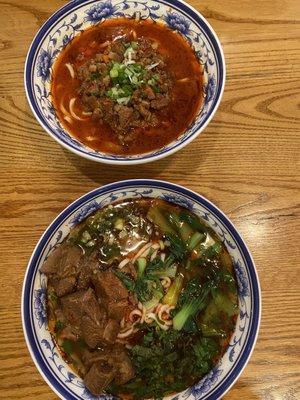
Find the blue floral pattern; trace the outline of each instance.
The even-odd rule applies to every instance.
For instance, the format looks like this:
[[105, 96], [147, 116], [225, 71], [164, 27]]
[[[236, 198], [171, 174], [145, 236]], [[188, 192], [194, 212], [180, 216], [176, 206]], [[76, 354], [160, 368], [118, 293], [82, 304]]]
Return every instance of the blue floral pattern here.
[[240, 260], [238, 260], [234, 262], [234, 267], [238, 283], [238, 287], [239, 295], [242, 297], [247, 297], [250, 295], [248, 281], [243, 268]]
[[42, 78], [43, 81], [49, 80], [48, 79], [50, 75], [50, 69], [52, 65], [53, 61], [53, 55], [49, 52], [51, 51], [47, 50], [42, 49], [37, 62], [37, 71], [38, 69], [37, 75]]
[[86, 20], [95, 23], [100, 21], [111, 16], [115, 13], [117, 7], [113, 7], [113, 6], [110, 0], [105, 2], [101, 2], [97, 3], [90, 8], [86, 12], [87, 15]]
[[171, 193], [169, 194], [165, 194], [161, 196], [162, 199], [169, 202], [174, 203], [178, 205], [186, 208], [193, 212], [194, 208], [194, 203], [190, 200], [183, 196], [178, 195]]
[[191, 395], [196, 399], [202, 398], [201, 397], [201, 396], [209, 391], [213, 385], [218, 379], [222, 373], [222, 371], [219, 366], [217, 366], [211, 370], [200, 382], [189, 389], [187, 390], [186, 394], [186, 398], [190, 396]]
[[164, 19], [168, 26], [173, 29], [178, 31], [184, 35], [186, 36], [189, 35], [190, 31], [190, 22], [185, 18], [181, 15], [175, 12], [168, 12]]
[[70, 222], [72, 226], [77, 224], [84, 220], [86, 217], [99, 208], [101, 208], [101, 205], [100, 205], [95, 201], [89, 203], [80, 209], [74, 216], [71, 220]]
[[[221, 57], [219, 50], [214, 48], [205, 29], [201, 23], [197, 23], [181, 13], [179, 9], [172, 5], [172, 1], [163, 2], [151, 0], [113, 0], [89, 2], [80, 2], [80, 8], [74, 12], [70, 11], [57, 24], [53, 24], [53, 29], [43, 37], [36, 40], [36, 48], [42, 43], [34, 63], [34, 53], [27, 64], [26, 69], [34, 70], [32, 87], [30, 78], [27, 83], [28, 90], [31, 94], [30, 101], [36, 103], [39, 119], [42, 125], [64, 144], [73, 149], [94, 159], [103, 160], [121, 161], [151, 159], [158, 156], [162, 156], [183, 143], [187, 143], [211, 115], [215, 106], [216, 98], [223, 84], [219, 77], [222, 66], [220, 61]], [[195, 50], [200, 62], [203, 66], [204, 79], [207, 83], [204, 88], [205, 101], [195, 121], [183, 135], [172, 143], [145, 155], [121, 156], [98, 152], [83, 145], [65, 131], [61, 125], [51, 102], [50, 85], [52, 74], [52, 67], [55, 59], [59, 53], [74, 37], [78, 33], [96, 23], [101, 23], [107, 19], [117, 17], [150, 19], [164, 23], [184, 36]], [[75, 0], [74, 9], [77, 2]]]
[[34, 290], [34, 308], [35, 316], [38, 322], [39, 327], [41, 328], [45, 325], [47, 320], [46, 307], [46, 287], [44, 286], [36, 290]]

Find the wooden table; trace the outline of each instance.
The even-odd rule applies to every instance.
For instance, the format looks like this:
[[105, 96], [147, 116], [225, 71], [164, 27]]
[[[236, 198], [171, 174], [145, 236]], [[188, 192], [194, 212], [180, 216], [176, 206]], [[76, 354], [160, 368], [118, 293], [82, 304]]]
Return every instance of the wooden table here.
[[299, 117], [300, 51], [299, 0], [234, 0], [190, 1], [213, 25], [223, 44], [227, 63], [227, 81], [224, 96], [215, 117], [203, 134], [190, 145], [175, 155], [149, 165], [118, 168], [94, 163], [78, 157], [64, 150], [45, 133], [32, 115], [24, 94], [23, 73], [25, 57], [32, 38], [45, 19], [65, 1], [59, 0], [2, 0], [0, 4], [0, 114], [1, 149], [0, 156], [1, 179], [0, 304], [0, 399], [31, 399], [48, 400], [57, 398], [38, 373], [29, 355], [23, 336], [20, 313], [21, 289], [27, 262], [40, 235], [56, 215], [73, 200], [88, 191], [104, 184], [128, 178], [158, 178], [185, 185], [212, 200], [233, 220], [251, 249], [260, 276], [263, 298], [263, 311], [260, 335], [251, 360], [238, 381], [224, 399], [234, 400], [295, 400], [300, 398], [300, 317], [299, 220], [297, 216], [299, 197], [299, 156], [300, 144]]

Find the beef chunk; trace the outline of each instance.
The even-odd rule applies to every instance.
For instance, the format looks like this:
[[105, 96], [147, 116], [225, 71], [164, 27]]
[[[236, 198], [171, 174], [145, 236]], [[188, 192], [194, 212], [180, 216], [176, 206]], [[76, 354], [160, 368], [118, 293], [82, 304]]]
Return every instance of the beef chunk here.
[[73, 293], [61, 298], [62, 309], [65, 317], [67, 321], [78, 334], [82, 333], [80, 329], [83, 312], [82, 306], [86, 292], [84, 291], [79, 291], [74, 293]]
[[128, 356], [126, 351], [124, 347], [120, 345], [121, 346], [115, 346], [114, 349], [114, 355], [113, 357], [114, 361], [114, 365], [116, 369], [116, 373], [115, 378], [119, 385], [120, 384], [124, 384], [130, 380], [135, 376], [135, 372], [133, 366], [129, 357]]
[[79, 247], [73, 246], [66, 243], [56, 248], [50, 255], [41, 268], [41, 272], [45, 273], [50, 279], [50, 283], [54, 288], [56, 294], [60, 297], [72, 292], [76, 284], [78, 275], [80, 270], [83, 257], [82, 252]]
[[[107, 314], [105, 309], [101, 307], [98, 302], [92, 289], [88, 289], [84, 297], [82, 307], [82, 313], [81, 322], [80, 326], [83, 338], [89, 347], [94, 348], [98, 346], [102, 341], [104, 339], [103, 335], [107, 322]], [[111, 338], [113, 343], [116, 338], [116, 334], [114, 340]]]
[[108, 312], [109, 317], [119, 321], [123, 318], [124, 315], [133, 309], [130, 299], [129, 293], [118, 278], [115, 275], [111, 269], [107, 269], [109, 270], [99, 272], [93, 276], [93, 282], [96, 291], [97, 297], [103, 301]]
[[73, 273], [78, 271], [78, 267], [82, 260], [82, 252], [80, 248], [75, 246], [70, 245], [66, 243], [59, 246], [51, 253], [41, 268], [41, 272], [45, 273], [47, 276], [56, 274], [60, 274], [61, 277], [69, 276]]
[[86, 349], [83, 351], [82, 356], [82, 361], [87, 370], [89, 370], [92, 365], [97, 362], [106, 361], [111, 360], [113, 350], [112, 346], [106, 346], [99, 349], [93, 351]]
[[[124, 384], [133, 378], [135, 374], [133, 366], [128, 356], [125, 348], [121, 345], [115, 345], [112, 347], [108, 347], [101, 350], [92, 351], [85, 350], [82, 357], [83, 363], [89, 372], [85, 375], [84, 382], [93, 394], [98, 394], [104, 390], [114, 380], [119, 384]], [[98, 381], [98, 385], [92, 385], [89, 383]], [[101, 373], [101, 378], [97, 375]]]
[[79, 291], [64, 297], [61, 299], [64, 315], [67, 321], [72, 326], [72, 331], [81, 336], [90, 348], [95, 348], [104, 342], [111, 343], [115, 343], [119, 329], [119, 323], [108, 318], [105, 308], [98, 303], [93, 289], [90, 288], [85, 291]]
[[115, 300], [113, 299], [109, 301], [106, 304], [108, 311], [109, 316], [114, 319], [118, 321], [122, 321], [121, 320], [124, 316], [125, 315], [129, 314], [133, 309], [134, 308], [128, 299], [119, 300]]
[[84, 259], [78, 278], [77, 283], [77, 290], [86, 290], [90, 285], [92, 278], [92, 277], [98, 270], [99, 265], [98, 256], [98, 252], [94, 251], [90, 256]]
[[103, 360], [93, 364], [92, 366], [84, 378], [84, 382], [88, 389], [95, 395], [100, 395], [107, 386], [113, 381], [115, 374], [115, 370], [113, 365]]
[[103, 332], [103, 338], [105, 342], [110, 343], [115, 343], [117, 336], [120, 330], [120, 326], [118, 322], [117, 321], [113, 319], [110, 319], [108, 320]]
[[97, 296], [101, 298], [101, 297], [105, 296], [111, 299], [115, 299], [117, 301], [129, 298], [128, 297], [128, 292], [119, 279], [113, 272], [110, 268], [105, 271], [101, 271], [94, 275], [93, 280], [93, 284], [94, 284]]
[[49, 283], [54, 289], [58, 297], [61, 297], [71, 292], [75, 286], [77, 280], [75, 276], [71, 276], [64, 278], [56, 277], [50, 278]]

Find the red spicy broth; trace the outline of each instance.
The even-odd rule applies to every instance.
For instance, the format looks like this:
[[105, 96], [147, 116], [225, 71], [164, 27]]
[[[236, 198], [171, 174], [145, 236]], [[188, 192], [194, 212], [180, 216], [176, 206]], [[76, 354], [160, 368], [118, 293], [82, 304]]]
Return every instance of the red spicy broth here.
[[[106, 21], [86, 30], [74, 38], [60, 54], [54, 65], [52, 85], [52, 93], [54, 105], [59, 119], [68, 132], [90, 148], [99, 151], [123, 155], [144, 153], [161, 148], [179, 137], [193, 121], [203, 102], [203, 71], [194, 51], [183, 37], [162, 24], [145, 20], [139, 21], [123, 18], [119, 18]], [[149, 99], [145, 93], [145, 83], [137, 89], [141, 98], [133, 103], [136, 93], [116, 100], [110, 99], [107, 93], [118, 92], [118, 89], [112, 89], [113, 82], [105, 89], [100, 100], [96, 93], [95, 103], [101, 101], [107, 108], [88, 107], [93, 97], [87, 97], [83, 87], [90, 85], [88, 91], [93, 86], [98, 77], [104, 77], [98, 72], [91, 72], [94, 68], [94, 59], [102, 56], [101, 66], [108, 55], [102, 53], [105, 49], [105, 44], [120, 40], [125, 40], [123, 44], [125, 50], [137, 43], [136, 47], [147, 47], [148, 43], [154, 43], [153, 47], [163, 66], [142, 66], [148, 77], [148, 81], [155, 84], [150, 88], [154, 93], [155, 85], [157, 90], [154, 94], [155, 98]], [[107, 70], [110, 81], [114, 66], [120, 68], [120, 61], [109, 60]], [[163, 102], [164, 95], [168, 100], [161, 109], [157, 107], [163, 103], [156, 102], [157, 98]], [[165, 78], [166, 93], [162, 93], [163, 87], [158, 85]], [[86, 77], [85, 65], [92, 74]], [[124, 100], [129, 102], [125, 105], [116, 103]], [[125, 110], [125, 116], [121, 125], [121, 117]], [[115, 114], [108, 115], [113, 108]], [[97, 119], [97, 113], [102, 112], [101, 116]], [[130, 115], [126, 121], [126, 112]], [[145, 56], [142, 60], [145, 65]]]

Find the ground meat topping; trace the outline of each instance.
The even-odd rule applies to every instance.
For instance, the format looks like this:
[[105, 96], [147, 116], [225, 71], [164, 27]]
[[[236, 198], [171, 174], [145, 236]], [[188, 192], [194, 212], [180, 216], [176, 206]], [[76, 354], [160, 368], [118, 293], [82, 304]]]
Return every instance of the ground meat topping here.
[[154, 127], [158, 125], [157, 111], [162, 110], [168, 106], [172, 98], [172, 80], [170, 75], [167, 71], [164, 56], [158, 52], [157, 44], [143, 38], [136, 42], [128, 42], [121, 40], [111, 42], [91, 59], [76, 69], [77, 75], [81, 83], [79, 93], [85, 112], [91, 113], [93, 118], [101, 123], [107, 123], [115, 132], [121, 144], [125, 144], [132, 139], [134, 128], [141, 128]]

